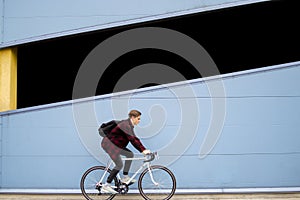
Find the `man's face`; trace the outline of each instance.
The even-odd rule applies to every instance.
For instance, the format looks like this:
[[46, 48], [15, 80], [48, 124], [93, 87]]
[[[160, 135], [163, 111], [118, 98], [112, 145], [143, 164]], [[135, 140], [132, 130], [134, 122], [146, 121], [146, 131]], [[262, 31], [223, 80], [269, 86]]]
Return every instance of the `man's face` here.
[[135, 125], [139, 124], [141, 118], [140, 117], [142, 116], [134, 117], [133, 115], [132, 119], [133, 125]]

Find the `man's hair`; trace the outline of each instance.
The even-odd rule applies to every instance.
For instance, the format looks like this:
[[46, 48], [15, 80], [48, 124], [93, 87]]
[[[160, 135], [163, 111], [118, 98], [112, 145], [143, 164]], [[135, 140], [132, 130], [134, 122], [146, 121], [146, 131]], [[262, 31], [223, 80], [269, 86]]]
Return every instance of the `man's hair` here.
[[133, 115], [133, 117], [137, 117], [141, 115], [141, 112], [137, 110], [131, 110], [128, 115], [130, 119]]

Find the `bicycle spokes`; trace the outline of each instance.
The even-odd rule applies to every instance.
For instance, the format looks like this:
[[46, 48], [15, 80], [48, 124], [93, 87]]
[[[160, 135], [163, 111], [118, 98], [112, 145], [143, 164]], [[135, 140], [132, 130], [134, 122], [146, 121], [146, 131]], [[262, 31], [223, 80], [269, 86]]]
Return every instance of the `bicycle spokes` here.
[[175, 192], [176, 186], [176, 182], [175, 177], [171, 171], [166, 168], [162, 166], [153, 166], [148, 169], [144, 171], [141, 175], [139, 179], [139, 183], [138, 187], [141, 194], [144, 198], [148, 200], [153, 199], [159, 199], [166, 200], [171, 198]]
[[[110, 170], [105, 169], [105, 167], [101, 166], [97, 166], [89, 169], [83, 174], [80, 185], [82, 193], [87, 200], [102, 200], [111, 199], [116, 195], [102, 191], [102, 187], [103, 185], [110, 173]], [[112, 186], [116, 187], [118, 183], [117, 179], [113, 179]], [[98, 180], [102, 179], [102, 181]]]

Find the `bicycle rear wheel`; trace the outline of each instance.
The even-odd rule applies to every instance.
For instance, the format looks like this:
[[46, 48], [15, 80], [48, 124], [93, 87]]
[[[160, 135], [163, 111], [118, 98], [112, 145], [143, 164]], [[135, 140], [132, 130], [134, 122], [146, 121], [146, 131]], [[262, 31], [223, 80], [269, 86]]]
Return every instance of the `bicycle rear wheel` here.
[[150, 169], [145, 169], [142, 173], [139, 178], [138, 184], [138, 188], [140, 192], [144, 199], [149, 200], [157, 199], [158, 200], [167, 200], [171, 198], [174, 194], [176, 189], [176, 180], [174, 174], [167, 168], [163, 166], [155, 165], [156, 166], [151, 166]]
[[[106, 183], [107, 178], [110, 174], [111, 170], [110, 169], [106, 170], [106, 167], [102, 166], [94, 166], [96, 167], [92, 167], [86, 171], [83, 175], [81, 179], [80, 185], [81, 191], [84, 197], [88, 200], [110, 200], [114, 198], [115, 194], [105, 193], [101, 191], [102, 185], [102, 184]], [[111, 184], [112, 186], [116, 186], [117, 188], [117, 179], [115, 178]]]

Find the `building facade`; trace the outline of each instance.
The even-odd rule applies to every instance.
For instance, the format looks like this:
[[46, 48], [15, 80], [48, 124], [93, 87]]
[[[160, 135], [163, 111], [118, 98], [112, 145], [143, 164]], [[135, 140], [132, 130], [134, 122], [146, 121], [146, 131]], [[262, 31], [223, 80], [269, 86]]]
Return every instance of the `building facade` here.
[[[176, 176], [179, 191], [212, 190], [219, 192], [259, 188], [266, 190], [273, 188], [283, 191], [299, 191], [300, 147], [299, 142], [299, 78], [300, 70], [297, 31], [288, 29], [286, 20], [297, 19], [291, 9], [288, 15], [277, 17], [283, 5], [293, 9], [282, 1], [278, 4], [268, 1], [172, 1], [111, 1], [107, 2], [91, 1], [29, 1], [1, 0], [0, 64], [0, 87], [1, 101], [0, 124], [1, 164], [0, 191], [37, 189], [78, 190], [81, 176], [86, 169], [92, 166], [107, 163], [108, 158], [100, 147], [101, 138], [97, 132], [98, 125], [113, 118], [118, 119], [126, 118], [129, 109], [139, 109], [143, 112], [141, 125], [136, 128], [136, 133], [151, 150], [160, 152], [160, 159], [155, 161], [170, 168]], [[276, 43], [269, 37], [269, 33], [280, 34], [286, 33], [289, 37], [277, 38]], [[240, 15], [242, 22], [235, 20]], [[253, 36], [254, 40], [244, 39]]]

